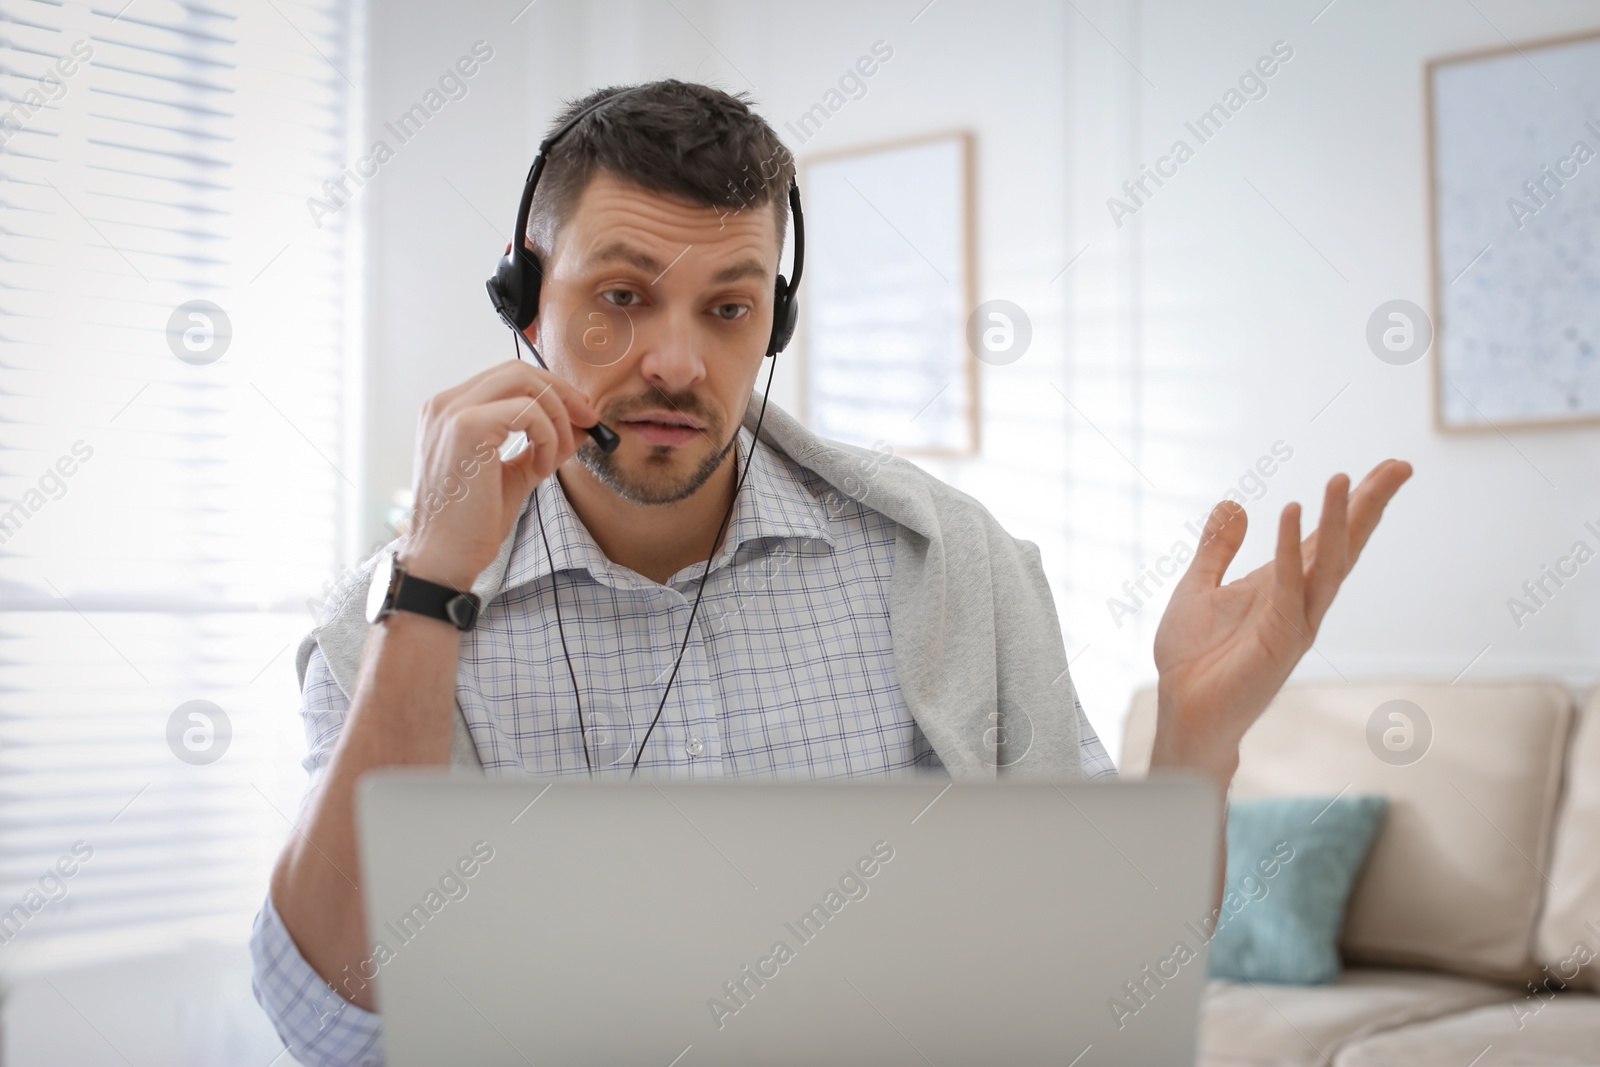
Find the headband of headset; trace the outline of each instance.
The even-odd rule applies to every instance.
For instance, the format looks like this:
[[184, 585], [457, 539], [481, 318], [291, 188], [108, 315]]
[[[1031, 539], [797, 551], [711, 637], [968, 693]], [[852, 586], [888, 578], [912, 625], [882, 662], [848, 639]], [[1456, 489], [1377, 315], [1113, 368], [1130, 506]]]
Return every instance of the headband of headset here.
[[[600, 100], [581, 110], [542, 141], [526, 178], [510, 250], [500, 260], [486, 287], [495, 310], [508, 326], [520, 333], [530, 325], [538, 313], [543, 268], [536, 254], [526, 244], [527, 226], [536, 189], [552, 147], [584, 119], [639, 89], [629, 89]], [[793, 337], [798, 319], [797, 291], [804, 263], [804, 230], [800, 196], [797, 183], [792, 180], [788, 192], [795, 233], [792, 277], [787, 280], [781, 272], [776, 278], [772, 329], [765, 355], [772, 356], [784, 349]]]

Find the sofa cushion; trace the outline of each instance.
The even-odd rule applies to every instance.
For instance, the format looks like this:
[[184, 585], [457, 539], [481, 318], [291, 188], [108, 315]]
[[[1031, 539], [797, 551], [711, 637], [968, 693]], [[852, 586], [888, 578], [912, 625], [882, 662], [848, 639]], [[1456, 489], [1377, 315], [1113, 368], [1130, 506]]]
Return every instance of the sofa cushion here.
[[[1545, 968], [1539, 980], [1553, 979], [1600, 993], [1600, 848], [1596, 848], [1600, 838], [1600, 686], [1589, 692], [1569, 751], [1563, 796], [1556, 820], [1546, 900], [1536, 939], [1536, 958]], [[1600, 1036], [1596, 1036], [1596, 1060], [1600, 1062]]]
[[1346, 1046], [1334, 1059], [1335, 1067], [1481, 1067], [1565, 1067], [1600, 1063], [1600, 999], [1592, 995], [1567, 993], [1554, 998], [1534, 1014], [1514, 1014], [1510, 1004], [1496, 1004], [1379, 1034]]
[[[1430, 967], [1503, 981], [1533, 977], [1532, 934], [1549, 867], [1548, 850], [1572, 713], [1571, 694], [1557, 682], [1448, 683], [1303, 684], [1286, 687], [1244, 738], [1232, 797], [1381, 794], [1391, 801], [1387, 816], [1352, 892], [1340, 945], [1348, 963]], [[1147, 767], [1155, 717], [1155, 692], [1136, 694], [1125, 733], [1123, 773], [1135, 777]], [[1386, 737], [1403, 746], [1407, 724], [1415, 758], [1407, 761], [1386, 745]], [[1409, 724], [1389, 718], [1400, 700], [1414, 705]]]
[[1227, 816], [1227, 877], [1220, 915], [1207, 954], [1208, 973], [1213, 977], [1304, 985], [1334, 982], [1342, 967], [1337, 945], [1349, 889], [1385, 812], [1386, 800], [1380, 796], [1347, 796], [1334, 798], [1289, 797], [1242, 800], [1230, 804]]
[[[1433, 973], [1380, 969], [1350, 969], [1335, 984], [1315, 987], [1282, 986], [1214, 980], [1208, 982], [1201, 1015], [1199, 1067], [1326, 1067], [1339, 1050], [1350, 1042], [1379, 1032], [1508, 999], [1515, 991], [1500, 985]], [[1464, 1067], [1469, 1057], [1455, 1066]]]

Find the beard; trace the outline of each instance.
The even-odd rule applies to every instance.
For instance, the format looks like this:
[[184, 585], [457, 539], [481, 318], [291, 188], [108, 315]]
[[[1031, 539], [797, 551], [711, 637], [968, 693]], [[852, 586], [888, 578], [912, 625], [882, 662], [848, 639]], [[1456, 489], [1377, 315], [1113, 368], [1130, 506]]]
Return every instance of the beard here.
[[724, 439], [725, 425], [717, 412], [708, 409], [693, 393], [675, 398], [654, 387], [640, 397], [609, 404], [601, 414], [601, 421], [613, 427], [635, 412], [665, 407], [695, 418], [705, 426], [704, 434], [710, 441], [724, 441], [693, 470], [684, 476], [671, 473], [676, 449], [672, 446], [652, 445], [634, 472], [625, 471], [614, 453], [606, 454], [589, 438], [576, 450], [575, 457], [598, 480], [626, 500], [635, 503], [659, 505], [675, 503], [691, 496], [703, 486], [725, 461], [737, 438], [737, 428]]

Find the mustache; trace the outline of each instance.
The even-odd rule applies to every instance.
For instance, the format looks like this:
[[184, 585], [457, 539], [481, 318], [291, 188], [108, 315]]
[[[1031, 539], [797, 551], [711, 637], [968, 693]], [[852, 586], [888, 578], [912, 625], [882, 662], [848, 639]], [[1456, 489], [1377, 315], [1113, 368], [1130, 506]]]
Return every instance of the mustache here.
[[622, 421], [636, 413], [653, 409], [666, 408], [695, 419], [711, 429], [720, 428], [721, 420], [719, 414], [696, 393], [669, 394], [658, 387], [651, 387], [647, 392], [638, 396], [617, 400], [607, 404], [602, 414], [605, 422]]

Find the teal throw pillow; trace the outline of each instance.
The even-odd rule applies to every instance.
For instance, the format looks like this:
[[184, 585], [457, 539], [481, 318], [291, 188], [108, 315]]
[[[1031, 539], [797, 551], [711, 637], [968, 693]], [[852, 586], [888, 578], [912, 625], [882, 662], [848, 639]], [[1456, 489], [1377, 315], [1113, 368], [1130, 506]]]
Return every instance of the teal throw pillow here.
[[1227, 818], [1227, 877], [1221, 909], [1213, 916], [1214, 929], [1209, 944], [1208, 967], [1211, 977], [1285, 984], [1313, 985], [1333, 982], [1339, 975], [1341, 962], [1337, 947], [1349, 890], [1386, 811], [1387, 800], [1380, 796], [1265, 798], [1231, 803]]

